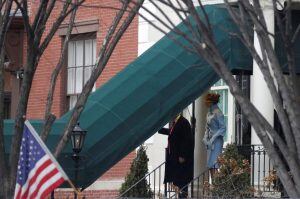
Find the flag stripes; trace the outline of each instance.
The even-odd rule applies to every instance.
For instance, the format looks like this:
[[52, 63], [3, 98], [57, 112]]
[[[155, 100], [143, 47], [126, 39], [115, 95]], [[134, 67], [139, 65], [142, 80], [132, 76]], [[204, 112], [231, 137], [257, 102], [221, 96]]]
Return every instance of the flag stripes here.
[[65, 180], [69, 180], [66, 175], [56, 161], [45, 145], [38, 136], [33, 128], [27, 120], [25, 123], [20, 153], [18, 168], [17, 178], [17, 182], [15, 190], [15, 199], [35, 199], [46, 198], [48, 194], [52, 192], [55, 188], [62, 184]]

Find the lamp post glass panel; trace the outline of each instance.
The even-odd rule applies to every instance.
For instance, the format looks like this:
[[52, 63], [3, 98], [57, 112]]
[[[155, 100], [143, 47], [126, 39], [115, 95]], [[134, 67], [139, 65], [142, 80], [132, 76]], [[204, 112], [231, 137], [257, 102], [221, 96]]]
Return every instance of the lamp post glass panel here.
[[[77, 185], [78, 174], [79, 162], [79, 155], [77, 155], [81, 152], [84, 142], [87, 131], [83, 130], [79, 125], [79, 123], [77, 123], [77, 124], [74, 128], [72, 132], [71, 139], [73, 152], [74, 152], [72, 157], [75, 162], [75, 170], [74, 183], [76, 187]], [[77, 194], [75, 192], [74, 194], [74, 198], [77, 198]]]

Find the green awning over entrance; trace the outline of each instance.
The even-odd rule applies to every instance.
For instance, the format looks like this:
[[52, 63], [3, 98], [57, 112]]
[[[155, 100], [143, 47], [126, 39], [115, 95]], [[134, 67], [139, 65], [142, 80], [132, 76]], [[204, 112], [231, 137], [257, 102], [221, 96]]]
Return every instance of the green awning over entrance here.
[[[219, 79], [218, 75], [212, 69], [201, 57], [190, 53], [175, 44], [164, 36], [161, 40], [130, 64], [123, 70], [91, 95], [80, 118], [80, 126], [88, 131], [84, 148], [81, 154], [83, 158], [79, 173], [79, 185], [85, 188], [95, 181], [98, 177], [151, 136], [169, 121], [173, 115], [181, 111]], [[252, 59], [243, 45], [234, 37], [227, 32], [238, 32], [224, 7], [216, 5], [205, 7], [212, 25], [216, 42], [224, 58], [231, 69], [251, 70], [252, 64]], [[52, 150], [58, 140], [64, 126], [70, 116], [70, 112], [63, 116], [55, 123], [47, 144]], [[58, 160], [72, 179], [74, 171], [74, 166], [70, 155], [71, 149], [70, 144]], [[6, 147], [9, 149], [12, 126], [12, 121], [6, 121], [5, 126]], [[39, 130], [42, 126], [42, 121], [33, 121], [33, 125]], [[180, 29], [184, 29], [182, 25], [178, 25]]]

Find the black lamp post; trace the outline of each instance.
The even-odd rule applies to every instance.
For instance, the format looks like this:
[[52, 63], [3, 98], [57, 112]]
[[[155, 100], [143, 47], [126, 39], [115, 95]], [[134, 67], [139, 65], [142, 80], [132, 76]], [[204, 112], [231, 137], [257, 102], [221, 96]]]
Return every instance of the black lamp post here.
[[[71, 135], [72, 148], [74, 153], [73, 152], [72, 159], [74, 160], [75, 164], [75, 177], [74, 182], [76, 189], [77, 187], [78, 174], [79, 162], [79, 158], [80, 160], [79, 153], [81, 152], [84, 142], [87, 131], [83, 130], [79, 125], [79, 121], [74, 128]], [[74, 194], [74, 198], [76, 199], [77, 197], [76, 191]]]

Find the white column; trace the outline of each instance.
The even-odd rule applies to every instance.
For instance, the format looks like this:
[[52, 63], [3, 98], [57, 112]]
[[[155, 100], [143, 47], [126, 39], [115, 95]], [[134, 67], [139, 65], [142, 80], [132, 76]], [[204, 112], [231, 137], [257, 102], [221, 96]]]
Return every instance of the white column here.
[[205, 131], [206, 117], [208, 109], [205, 104], [204, 102], [204, 98], [206, 94], [205, 92], [203, 95], [196, 100], [195, 105], [196, 128], [195, 131], [195, 138], [194, 159], [194, 177], [196, 177], [202, 172], [206, 169], [207, 155], [206, 149], [205, 146], [202, 141]]
[[[251, 95], [250, 96], [251, 100], [254, 105], [262, 114], [267, 120], [269, 123], [273, 125], [274, 121], [274, 108], [273, 101], [270, 94], [269, 90], [265, 82], [262, 74], [256, 62], [254, 60], [253, 65], [253, 74], [251, 77], [251, 84], [250, 91]], [[272, 6], [272, 2], [269, 0], [267, 0], [262, 2], [263, 13], [265, 18], [267, 22], [267, 28], [270, 33], [274, 33], [274, 11]], [[260, 144], [261, 142], [254, 130], [252, 127], [251, 142], [253, 144]], [[254, 44], [259, 53], [261, 54], [259, 41], [258, 40], [257, 35], [255, 32], [254, 39]], [[274, 39], [273, 41], [273, 45], [274, 43]]]
[[[262, 74], [256, 62], [254, 60], [253, 65], [253, 75], [251, 76], [250, 91], [250, 96], [251, 100], [254, 105], [272, 126], [274, 123], [274, 106], [272, 98], [269, 90], [265, 82]], [[271, 0], [264, 0], [266, 1], [261, 1], [263, 12], [266, 22], [268, 31], [274, 34], [275, 30], [274, 13]], [[253, 166], [252, 171], [254, 174], [253, 179], [255, 184], [263, 182], [263, 177], [259, 174], [259, 170], [263, 171], [263, 164], [259, 165], [258, 166], [258, 162], [269, 161], [268, 155], [265, 160], [259, 155], [255, 153], [253, 158], [254, 162], [252, 162]], [[251, 144], [262, 144], [256, 133], [252, 127], [251, 132]], [[255, 32], [254, 37], [254, 43], [255, 47], [261, 56], [261, 50], [257, 35]], [[272, 42], [274, 46], [274, 40], [275, 39], [271, 38]], [[264, 168], [267, 169], [269, 168]]]

